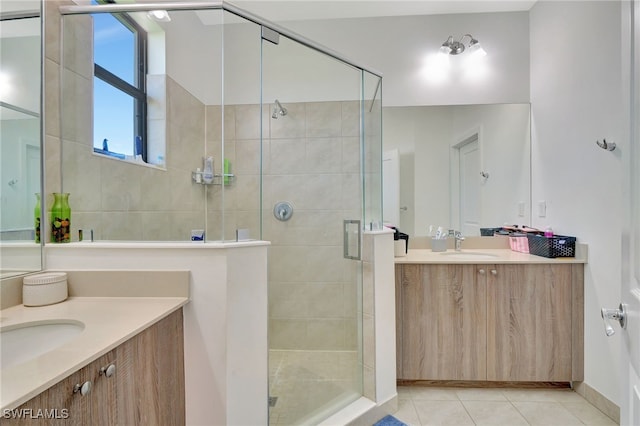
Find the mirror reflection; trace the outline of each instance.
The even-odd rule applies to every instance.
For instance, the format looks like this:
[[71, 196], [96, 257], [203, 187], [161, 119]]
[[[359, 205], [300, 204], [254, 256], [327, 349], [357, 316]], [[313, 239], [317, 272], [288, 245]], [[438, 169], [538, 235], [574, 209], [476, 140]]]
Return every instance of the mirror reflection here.
[[531, 225], [530, 164], [530, 104], [497, 104], [490, 105], [421, 106], [415, 107], [388, 107], [384, 109], [385, 193], [385, 222], [398, 224], [402, 231], [413, 236], [427, 236], [430, 226], [459, 230], [466, 236], [481, 236], [480, 229], [498, 227], [506, 224]]
[[30, 1], [20, 2], [3, 2], [0, 30], [0, 163], [0, 201], [2, 214], [0, 218], [0, 236], [1, 262], [0, 275], [4, 278], [41, 269], [40, 245], [35, 243], [35, 211], [40, 193], [40, 143], [41, 135], [40, 124], [41, 47], [39, 3]]

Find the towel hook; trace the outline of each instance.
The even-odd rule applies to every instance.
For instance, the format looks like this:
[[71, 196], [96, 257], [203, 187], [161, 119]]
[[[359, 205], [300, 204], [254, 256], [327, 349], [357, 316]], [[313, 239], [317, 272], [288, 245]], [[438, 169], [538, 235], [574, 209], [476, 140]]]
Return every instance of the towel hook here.
[[481, 171], [480, 174], [482, 178], [487, 179], [489, 178], [489, 173], [484, 171]]
[[616, 146], [616, 144], [611, 142], [612, 143], [608, 143], [604, 137], [601, 143], [598, 139], [596, 142], [597, 145], [601, 148], [606, 150], [611, 151], [615, 150]]

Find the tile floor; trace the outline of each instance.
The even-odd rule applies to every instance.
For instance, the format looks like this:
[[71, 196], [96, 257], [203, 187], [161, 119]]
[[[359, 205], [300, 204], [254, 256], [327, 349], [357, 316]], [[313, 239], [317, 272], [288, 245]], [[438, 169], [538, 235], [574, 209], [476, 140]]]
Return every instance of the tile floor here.
[[527, 425], [561, 426], [582, 425], [614, 426], [616, 423], [576, 393], [569, 389], [504, 389], [450, 388], [420, 387], [398, 387], [398, 411], [392, 415], [410, 426], [443, 425], [453, 425], [457, 426], [476, 425], [512, 426]]
[[324, 418], [358, 398], [361, 394], [361, 379], [358, 366], [358, 353], [354, 351], [319, 351], [269, 350], [269, 396], [278, 398], [276, 404], [269, 409], [269, 425], [275, 426], [316, 424]]

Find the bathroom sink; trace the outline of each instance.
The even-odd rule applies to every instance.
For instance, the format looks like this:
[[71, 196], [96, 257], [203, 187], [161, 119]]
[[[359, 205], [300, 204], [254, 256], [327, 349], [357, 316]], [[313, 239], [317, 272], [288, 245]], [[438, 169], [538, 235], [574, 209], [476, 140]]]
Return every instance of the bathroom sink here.
[[52, 320], [50, 321], [41, 321], [24, 323], [0, 328], [0, 370], [25, 362], [40, 355], [57, 348], [65, 344], [83, 331], [85, 325], [79, 321], [67, 320]]
[[490, 253], [470, 251], [448, 251], [440, 253], [441, 255], [453, 258], [458, 258], [472, 260], [481, 259], [494, 258], [498, 257], [496, 254]]

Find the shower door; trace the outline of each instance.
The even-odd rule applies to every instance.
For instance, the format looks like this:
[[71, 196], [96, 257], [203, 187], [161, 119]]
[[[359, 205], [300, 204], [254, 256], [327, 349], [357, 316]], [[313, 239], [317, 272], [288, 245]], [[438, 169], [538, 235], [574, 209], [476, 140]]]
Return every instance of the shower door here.
[[327, 55], [269, 30], [263, 29], [262, 54], [262, 117], [263, 239], [271, 242], [269, 254], [269, 311], [270, 425], [317, 423], [362, 396], [362, 331], [360, 233], [363, 214], [361, 128], [361, 103], [362, 71]]

